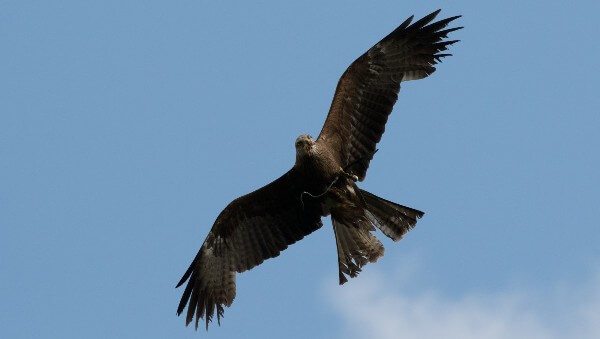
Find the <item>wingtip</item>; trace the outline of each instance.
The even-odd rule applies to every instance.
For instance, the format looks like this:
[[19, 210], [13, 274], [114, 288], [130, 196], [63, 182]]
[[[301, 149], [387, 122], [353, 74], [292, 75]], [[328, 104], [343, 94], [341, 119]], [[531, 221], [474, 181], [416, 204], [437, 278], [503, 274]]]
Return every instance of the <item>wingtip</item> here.
[[201, 247], [196, 256], [192, 261], [188, 268], [181, 278], [177, 284], [175, 288], [179, 287], [188, 280], [192, 274], [194, 270], [194, 267], [197, 262], [198, 261], [202, 251], [202, 247]]
[[[446, 22], [446, 25], [451, 23], [460, 18], [462, 18], [462, 15], [457, 15], [448, 18], [444, 20], [442, 20]], [[456, 30], [461, 29], [464, 27], [462, 26], [456, 28], [452, 28], [452, 31]]]
[[412, 25], [415, 26], [420, 27], [426, 25], [430, 22], [434, 20], [441, 11], [441, 9], [437, 9], [439, 10], [434, 11], [420, 19]]
[[447, 39], [449, 34], [460, 29], [462, 29], [462, 27], [456, 27], [454, 28], [446, 29], [438, 31], [436, 34], [440, 39]]
[[409, 26], [414, 18], [414, 14], [407, 18], [407, 19], [403, 21], [395, 31], [398, 31], [404, 29]]
[[439, 8], [438, 9], [425, 16], [425, 18], [429, 18], [429, 20], [432, 20], [437, 17], [437, 16], [441, 11], [443, 9]]
[[185, 307], [187, 303], [187, 299], [186, 302], [180, 301], [180, 303], [179, 304], [176, 312], [177, 316], [180, 316], [185, 308]]
[[341, 271], [339, 271], [339, 285], [341, 286], [348, 281], [347, 279]]

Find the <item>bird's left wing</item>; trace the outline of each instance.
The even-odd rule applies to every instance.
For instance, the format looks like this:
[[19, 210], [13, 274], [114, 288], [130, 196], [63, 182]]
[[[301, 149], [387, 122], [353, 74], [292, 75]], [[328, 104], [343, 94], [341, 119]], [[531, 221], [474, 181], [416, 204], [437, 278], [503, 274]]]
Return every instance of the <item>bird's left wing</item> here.
[[234, 200], [220, 213], [194, 260], [177, 285], [178, 287], [188, 281], [177, 310], [177, 315], [181, 314], [187, 305], [186, 326], [196, 317], [196, 329], [200, 318], [205, 318], [207, 328], [216, 310], [217, 318], [219, 322], [224, 310], [222, 306], [230, 306], [235, 296], [235, 273], [248, 270], [268, 259], [278, 256], [281, 251], [322, 226], [319, 206], [312, 200], [301, 198], [304, 187], [303, 180], [293, 168], [283, 176], [258, 190]]
[[438, 10], [411, 24], [412, 17], [404, 21], [401, 25], [362, 55], [349, 66], [340, 79], [327, 117], [317, 142], [325, 144], [337, 154], [340, 165], [361, 180], [365, 177], [370, 161], [383, 134], [388, 117], [396, 101], [402, 81], [414, 80], [426, 77], [435, 71], [434, 65], [449, 54], [442, 53], [456, 40], [446, 40], [447, 34], [463, 27], [446, 29], [447, 25], [459, 16], [452, 17], [432, 22], [440, 11]]

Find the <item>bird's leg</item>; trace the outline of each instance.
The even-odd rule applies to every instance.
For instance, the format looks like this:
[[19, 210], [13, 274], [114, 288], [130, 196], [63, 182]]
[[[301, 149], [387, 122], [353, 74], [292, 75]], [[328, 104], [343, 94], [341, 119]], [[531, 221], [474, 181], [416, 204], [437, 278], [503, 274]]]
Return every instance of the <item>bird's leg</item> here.
[[355, 175], [351, 173], [351, 170], [354, 165], [361, 162], [366, 161], [370, 161], [373, 157], [375, 153], [377, 153], [378, 149], [376, 149], [370, 154], [362, 157], [347, 165], [341, 170], [344, 174], [355, 182], [359, 181], [358, 180], [358, 176]]
[[358, 176], [355, 176], [357, 175], [350, 173], [352, 172], [348, 172], [344, 170], [342, 172], [343, 174], [354, 182], [357, 182], [358, 180]]

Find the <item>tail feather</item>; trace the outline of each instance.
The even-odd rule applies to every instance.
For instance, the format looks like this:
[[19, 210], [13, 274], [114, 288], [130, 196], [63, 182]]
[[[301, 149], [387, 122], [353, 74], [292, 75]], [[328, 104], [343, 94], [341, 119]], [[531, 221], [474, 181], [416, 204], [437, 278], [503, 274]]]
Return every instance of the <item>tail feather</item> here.
[[344, 284], [348, 280], [346, 276], [355, 277], [360, 273], [363, 266], [369, 262], [374, 262], [384, 254], [384, 248], [380, 241], [370, 232], [373, 230], [371, 223], [366, 220], [361, 220], [352, 225], [343, 224], [333, 217], [332, 220], [335, 235], [338, 255], [339, 275], [339, 284]]
[[417, 222], [424, 214], [424, 212], [408, 207], [400, 205], [377, 196], [362, 189], [360, 191], [367, 206], [367, 218], [388, 237], [395, 241], [399, 241], [404, 235], [415, 226]]

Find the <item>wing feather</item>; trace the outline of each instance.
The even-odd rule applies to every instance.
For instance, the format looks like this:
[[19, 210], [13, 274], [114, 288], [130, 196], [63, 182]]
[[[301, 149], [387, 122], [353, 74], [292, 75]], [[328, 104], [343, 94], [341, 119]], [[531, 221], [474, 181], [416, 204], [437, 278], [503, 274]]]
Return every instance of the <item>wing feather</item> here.
[[455, 16], [432, 22], [440, 11], [438, 10], [412, 23], [413, 15], [393, 31], [353, 62], [344, 73], [338, 83], [331, 107], [317, 142], [324, 143], [333, 149], [339, 150], [338, 159], [342, 167], [356, 175], [360, 180], [364, 179], [370, 161], [385, 130], [385, 125], [394, 105], [397, 100], [401, 82], [419, 79], [426, 77], [435, 71], [434, 65], [450, 54], [442, 53], [458, 40], [445, 40], [448, 34], [463, 27], [446, 28], [448, 24], [461, 16]]
[[223, 315], [224, 306], [230, 306], [235, 296], [235, 274], [248, 270], [260, 264], [267, 259], [275, 257], [289, 246], [322, 226], [319, 205], [310, 201], [300, 202], [300, 194], [304, 191], [303, 181], [294, 168], [278, 179], [263, 188], [234, 200], [221, 212], [195, 258], [177, 285], [178, 288], [187, 281], [187, 285], [184, 291], [177, 310], [179, 316], [187, 306], [186, 325], [195, 319], [196, 329], [200, 318], [204, 318], [207, 328], [216, 311], [218, 323]]

